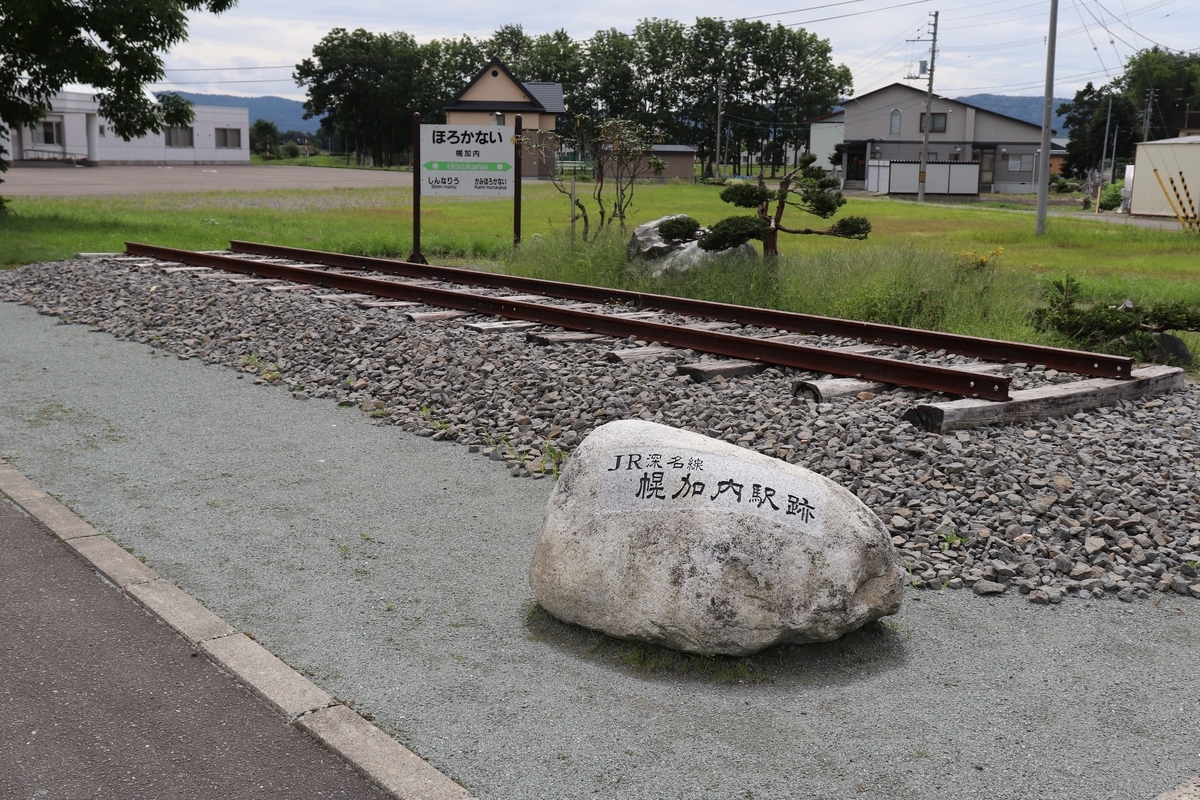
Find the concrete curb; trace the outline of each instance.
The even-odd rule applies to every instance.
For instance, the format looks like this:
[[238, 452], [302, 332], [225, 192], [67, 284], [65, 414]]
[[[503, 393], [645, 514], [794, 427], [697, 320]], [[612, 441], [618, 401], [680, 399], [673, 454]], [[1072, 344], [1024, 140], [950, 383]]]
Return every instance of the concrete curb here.
[[93, 568], [204, 653], [216, 664], [328, 749], [339, 755], [366, 777], [398, 800], [472, 800], [472, 796], [461, 786], [411, 752], [216, 615], [74, 514], [8, 463], [0, 459], [0, 491], [86, 560]]

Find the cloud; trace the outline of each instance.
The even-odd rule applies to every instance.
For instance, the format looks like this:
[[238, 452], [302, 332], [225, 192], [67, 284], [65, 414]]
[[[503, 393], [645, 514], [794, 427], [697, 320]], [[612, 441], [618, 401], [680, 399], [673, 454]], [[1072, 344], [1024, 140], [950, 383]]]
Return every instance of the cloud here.
[[[400, 15], [394, 3], [364, 0], [352, 6], [308, 0], [266, 0], [237, 6], [221, 16], [198, 14], [190, 22], [189, 39], [167, 55], [168, 81], [154, 87], [251, 96], [267, 94], [302, 99], [304, 94], [291, 79], [291, 66], [311, 54], [313, 45], [334, 27], [363, 28], [377, 32], [404, 30], [420, 41], [463, 35], [484, 39], [503, 24], [520, 24], [532, 35], [564, 28], [576, 39], [587, 39], [597, 30], [613, 27], [630, 32], [640, 18], [655, 17], [691, 22], [695, 17], [728, 15], [730, 5], [713, 0], [649, 2], [619, 0], [599, 6], [551, 1], [519, 9], [475, 0], [455, 0], [406, 6]], [[930, 1], [906, 6], [896, 0], [770, 0], [769, 4], [735, 7], [750, 17], [768, 13], [765, 23], [797, 24], [831, 42], [834, 60], [851, 67], [857, 94], [901, 80], [928, 56], [928, 43], [906, 41], [928, 37], [931, 10], [939, 10], [939, 53], [936, 61], [935, 92], [948, 96], [981, 93], [1040, 95], [1044, 82], [1048, 3], [957, 0], [956, 6]], [[1090, 80], [1100, 84], [1121, 73], [1123, 61], [1136, 50], [1156, 42], [1175, 48], [1193, 46], [1190, 32], [1200, 29], [1200, 11], [1187, 0], [1156, 0], [1122, 5], [1122, 20], [1113, 19], [1093, 0], [1060, 6], [1055, 95], [1068, 97]]]

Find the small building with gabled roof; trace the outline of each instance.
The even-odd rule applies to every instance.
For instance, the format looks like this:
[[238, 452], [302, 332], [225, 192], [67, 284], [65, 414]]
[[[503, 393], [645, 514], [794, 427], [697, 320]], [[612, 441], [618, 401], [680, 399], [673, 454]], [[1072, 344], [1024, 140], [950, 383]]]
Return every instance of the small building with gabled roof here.
[[444, 108], [448, 125], [513, 125], [517, 114], [521, 115], [524, 132], [533, 146], [524, 152], [522, 174], [528, 177], [541, 177], [553, 175], [557, 116], [566, 112], [562, 84], [550, 82], [525, 82], [518, 80], [500, 60], [493, 58], [479, 72]]

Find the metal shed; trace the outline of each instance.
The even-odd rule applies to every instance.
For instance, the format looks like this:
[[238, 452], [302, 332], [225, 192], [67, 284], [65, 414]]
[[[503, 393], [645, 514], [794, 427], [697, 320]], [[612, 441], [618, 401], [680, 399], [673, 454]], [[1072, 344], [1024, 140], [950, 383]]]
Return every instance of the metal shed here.
[[[1192, 204], [1200, 210], [1200, 135], [1196, 135], [1142, 143], [1138, 145], [1135, 160], [1134, 178], [1130, 204], [1130, 213], [1135, 215], [1173, 218], [1177, 215], [1170, 205], [1177, 200], [1169, 179], [1173, 178], [1181, 198], [1187, 202], [1183, 184], [1190, 190]], [[1167, 189], [1165, 193], [1154, 175], [1156, 169]]]

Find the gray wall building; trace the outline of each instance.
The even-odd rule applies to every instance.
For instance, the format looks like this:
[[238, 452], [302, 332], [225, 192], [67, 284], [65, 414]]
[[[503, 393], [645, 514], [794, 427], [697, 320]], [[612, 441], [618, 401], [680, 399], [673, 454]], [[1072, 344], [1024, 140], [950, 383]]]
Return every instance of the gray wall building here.
[[[1041, 133], [1040, 126], [990, 111], [959, 101], [934, 95], [930, 115], [929, 162], [977, 162], [979, 166], [979, 192], [1035, 192]], [[874, 161], [907, 162], [920, 160], [923, 136], [925, 91], [897, 83], [846, 101], [844, 105], [844, 139], [843, 172], [846, 189], [866, 188], [868, 163]]]

